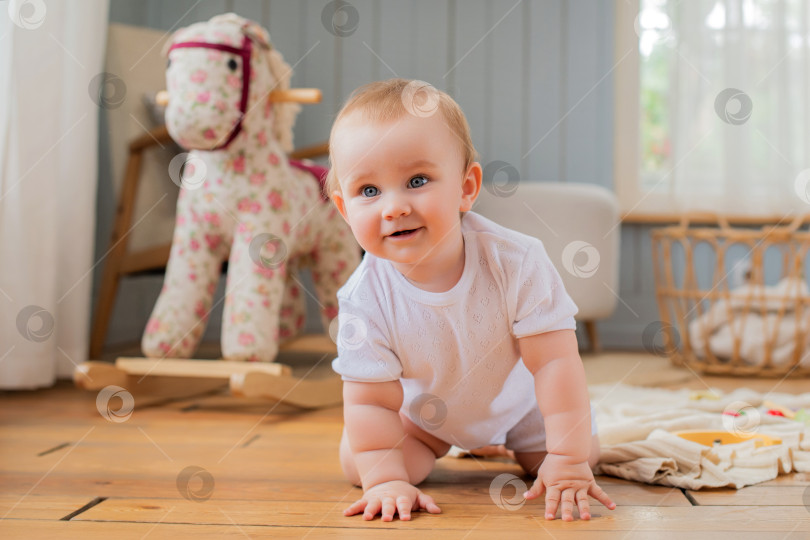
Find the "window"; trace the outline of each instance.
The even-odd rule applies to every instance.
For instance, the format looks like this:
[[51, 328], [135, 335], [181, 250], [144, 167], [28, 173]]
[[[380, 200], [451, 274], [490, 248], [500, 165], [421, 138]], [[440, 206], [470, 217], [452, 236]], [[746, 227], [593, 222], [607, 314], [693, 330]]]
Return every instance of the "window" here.
[[778, 217], [796, 211], [810, 212], [810, 66], [810, 3], [805, 0], [616, 0], [616, 71], [615, 181], [624, 212], [654, 214], [699, 210], [719, 211], [733, 215]]

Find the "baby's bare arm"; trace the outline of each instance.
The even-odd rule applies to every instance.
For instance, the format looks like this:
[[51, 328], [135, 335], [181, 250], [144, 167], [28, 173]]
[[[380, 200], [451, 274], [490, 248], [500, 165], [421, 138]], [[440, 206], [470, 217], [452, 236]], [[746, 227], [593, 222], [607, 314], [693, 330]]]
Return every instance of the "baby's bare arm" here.
[[432, 513], [439, 513], [440, 509], [431, 498], [410, 484], [402, 448], [406, 437], [399, 411], [404, 397], [400, 381], [375, 383], [346, 382], [344, 384], [344, 419], [348, 441], [364, 491], [363, 497], [344, 510], [344, 515], [352, 515], [363, 512], [365, 520], [372, 519], [377, 514], [381, 514], [383, 521], [391, 521], [397, 512], [403, 521], [408, 520], [412, 510], [424, 509]]
[[534, 375], [536, 396], [545, 423], [547, 455], [539, 471], [537, 480], [529, 493], [528, 498], [534, 498], [546, 491], [546, 517], [553, 519], [558, 505], [562, 502], [562, 516], [564, 520], [573, 519], [572, 512], [574, 504], [578, 506], [582, 519], [590, 519], [588, 493], [611, 509], [616, 506], [594, 480], [588, 461], [592, 441], [590, 411], [590, 406], [584, 370], [578, 351], [574, 330], [562, 330], [526, 337], [518, 340], [523, 362]]
[[398, 414], [404, 397], [400, 381], [374, 383], [346, 382], [344, 384], [344, 419], [349, 443], [364, 490], [382, 483], [396, 480], [409, 481], [402, 453], [402, 445], [405, 438], [405, 432]]
[[526, 366], [534, 375], [537, 400], [545, 423], [547, 451], [551, 454], [565, 455], [578, 461], [587, 461], [590, 452], [591, 440], [590, 406], [583, 364], [578, 353], [576, 337], [573, 330], [563, 330], [521, 338], [519, 344], [522, 357]]

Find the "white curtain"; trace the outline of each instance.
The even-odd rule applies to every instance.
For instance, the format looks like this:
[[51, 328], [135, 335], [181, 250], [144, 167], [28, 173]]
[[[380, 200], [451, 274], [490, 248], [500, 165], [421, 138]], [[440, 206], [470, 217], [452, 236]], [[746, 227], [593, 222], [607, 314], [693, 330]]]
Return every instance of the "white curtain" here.
[[108, 0], [66, 1], [12, 0], [0, 3], [0, 185], [0, 389], [33, 388], [51, 385], [57, 376], [69, 376], [75, 364], [87, 359], [95, 218], [99, 105], [92, 95], [93, 80], [102, 71], [108, 20]]
[[[658, 35], [640, 33], [642, 47], [661, 46], [669, 48], [668, 59], [669, 89], [667, 98], [670, 138], [667, 144], [671, 157], [659, 173], [643, 179], [646, 187], [666, 196], [668, 210], [710, 210], [734, 214], [782, 216], [793, 211], [810, 212], [810, 3], [806, 0], [641, 0], [641, 20], [659, 28]], [[664, 11], [666, 19], [656, 15], [656, 11]]]

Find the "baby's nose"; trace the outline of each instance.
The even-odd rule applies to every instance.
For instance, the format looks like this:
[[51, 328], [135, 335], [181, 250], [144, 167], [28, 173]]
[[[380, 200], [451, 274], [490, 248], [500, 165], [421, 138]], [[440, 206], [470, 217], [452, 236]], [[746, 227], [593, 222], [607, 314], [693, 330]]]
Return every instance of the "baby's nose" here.
[[409, 203], [406, 198], [397, 196], [390, 196], [385, 201], [383, 208], [383, 215], [384, 219], [391, 220], [410, 214], [411, 208]]

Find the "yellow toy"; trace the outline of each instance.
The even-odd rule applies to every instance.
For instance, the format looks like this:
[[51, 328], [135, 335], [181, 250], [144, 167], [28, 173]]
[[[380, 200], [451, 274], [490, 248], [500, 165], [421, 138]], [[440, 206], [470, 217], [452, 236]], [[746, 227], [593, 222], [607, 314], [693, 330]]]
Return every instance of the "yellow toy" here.
[[725, 445], [743, 442], [753, 439], [756, 448], [781, 444], [781, 439], [775, 438], [760, 434], [739, 434], [730, 432], [720, 431], [686, 430], [684, 431], [674, 432], [674, 434], [687, 440], [711, 447], [717, 444]]

